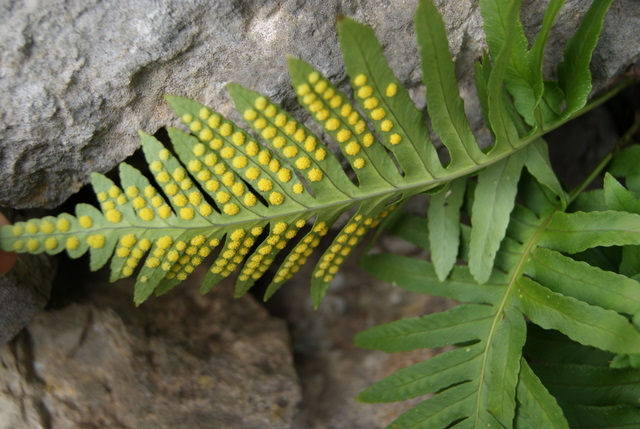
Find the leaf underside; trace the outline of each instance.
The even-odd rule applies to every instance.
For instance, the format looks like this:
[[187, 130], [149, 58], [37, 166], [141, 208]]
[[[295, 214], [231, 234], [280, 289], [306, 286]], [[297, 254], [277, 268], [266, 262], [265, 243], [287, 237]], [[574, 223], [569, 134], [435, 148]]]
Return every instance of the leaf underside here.
[[[73, 258], [90, 251], [92, 269], [97, 269], [111, 260], [111, 280], [136, 275], [135, 301], [139, 304], [153, 293], [164, 293], [186, 278], [210, 255], [216, 255], [201, 288], [204, 293], [237, 269], [236, 296], [246, 293], [273, 265], [276, 270], [264, 298], [270, 297], [302, 266], [342, 213], [352, 213], [318, 263], [312, 275], [311, 294], [316, 307], [352, 248], [401, 202], [418, 193], [443, 188], [448, 196], [450, 182], [463, 184], [452, 180], [480, 171], [472, 222], [474, 226], [470, 264], [475, 279], [486, 282], [513, 205], [513, 196], [523, 167], [542, 172], [549, 162], [522, 148], [538, 138], [545, 126], [563, 118], [546, 114], [542, 122], [520, 120], [517, 92], [513, 93], [515, 105], [504, 91], [528, 58], [540, 59], [543, 42], [534, 46], [536, 57], [520, 41], [519, 4], [513, 1], [507, 8], [498, 1], [484, 1], [486, 28], [493, 57], [485, 56], [478, 82], [490, 127], [497, 139], [492, 147], [480, 150], [464, 113], [442, 19], [431, 1], [421, 1], [415, 17], [431, 124], [449, 152], [447, 165], [441, 162], [421, 114], [385, 60], [372, 29], [345, 17], [338, 20], [339, 39], [356, 104], [352, 104], [344, 93], [310, 65], [293, 57], [288, 60], [292, 83], [300, 103], [325, 132], [320, 137], [266, 97], [235, 84], [228, 85], [229, 92], [249, 128], [249, 132], [198, 102], [175, 96], [166, 98], [190, 132], [169, 128], [171, 147], [166, 147], [152, 136], [141, 132], [141, 143], [155, 183], [132, 167], [122, 163], [118, 184], [97, 173], [91, 179], [100, 203], [100, 210], [80, 204], [74, 216], [64, 214], [0, 229], [0, 243], [4, 250], [53, 254], [65, 251]], [[444, 278], [454, 264], [457, 222], [443, 222], [442, 232], [431, 240], [440, 242], [452, 240], [448, 249], [434, 249], [439, 277]], [[541, 71], [537, 67], [526, 80], [539, 102]], [[441, 223], [459, 204], [463, 190], [456, 190], [452, 207], [440, 212]], [[556, 12], [551, 11], [540, 34], [544, 42]], [[435, 196], [433, 207], [435, 221], [438, 206], [448, 204], [447, 197]], [[351, 179], [339, 163], [345, 158], [356, 176]], [[584, 74], [584, 65], [579, 62], [570, 66], [571, 72]], [[503, 21], [495, 23], [490, 12], [500, 8]], [[597, 23], [600, 16], [597, 11], [588, 16]]]
[[[342, 213], [352, 213], [316, 266], [311, 280], [311, 294], [316, 307], [350, 251], [401, 202], [418, 193], [441, 188], [456, 178], [480, 171], [480, 183], [490, 183], [494, 174], [509, 171], [499, 187], [514, 190], [527, 156], [521, 149], [540, 135], [521, 137], [513, 130], [509, 98], [489, 96], [487, 104], [497, 142], [487, 150], [480, 150], [470, 130], [456, 82], [442, 18], [430, 1], [421, 1], [415, 18], [431, 122], [449, 152], [447, 165], [441, 163], [421, 113], [386, 62], [372, 29], [345, 17], [338, 20], [338, 35], [351, 82], [355, 103], [310, 65], [293, 57], [288, 60], [291, 80], [299, 101], [325, 133], [317, 135], [268, 98], [236, 84], [228, 84], [229, 92], [250, 130], [246, 130], [197, 101], [169, 95], [167, 100], [189, 130], [169, 129], [171, 145], [166, 147], [150, 135], [140, 132], [143, 150], [155, 183], [126, 163], [120, 166], [119, 184], [97, 173], [91, 178], [100, 206], [77, 205], [75, 214], [33, 220], [0, 229], [0, 244], [4, 250], [54, 254], [64, 251], [76, 258], [89, 250], [94, 271], [110, 261], [112, 280], [136, 275], [135, 302], [139, 304], [153, 294], [165, 293], [187, 277], [212, 254], [213, 262], [201, 286], [204, 293], [237, 270], [236, 295], [244, 294], [272, 267], [277, 269], [266, 292], [267, 299], [302, 266]], [[509, 192], [495, 208], [495, 223], [478, 209], [474, 220], [481, 228], [490, 250], [483, 247], [471, 257], [475, 278], [485, 281], [511, 209]], [[512, 48], [508, 46], [498, 52], [492, 69], [486, 57], [487, 88], [500, 87], [510, 77], [506, 71]], [[445, 252], [437, 268], [442, 277], [450, 271], [455, 256], [451, 248]], [[455, 237], [457, 222], [449, 222], [440, 238]], [[477, 187], [478, 202], [485, 192], [501, 192], [492, 185]], [[356, 177], [350, 178], [340, 163], [346, 158]], [[509, 8], [510, 16], [517, 17], [517, 7]], [[275, 258], [284, 260], [274, 267]]]

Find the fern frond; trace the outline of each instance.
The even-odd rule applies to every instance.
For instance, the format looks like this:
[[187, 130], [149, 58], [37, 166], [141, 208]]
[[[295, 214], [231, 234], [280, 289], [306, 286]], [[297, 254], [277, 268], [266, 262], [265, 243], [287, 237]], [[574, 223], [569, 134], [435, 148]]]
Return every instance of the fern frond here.
[[[135, 302], [139, 304], [151, 295], [164, 293], [186, 278], [211, 255], [212, 265], [201, 286], [204, 293], [237, 270], [236, 295], [245, 294], [272, 266], [277, 269], [266, 292], [267, 299], [302, 266], [341, 214], [353, 213], [321, 258], [312, 275], [311, 295], [317, 307], [335, 275], [353, 248], [399, 204], [416, 194], [441, 188], [453, 192], [454, 205], [460, 205], [466, 176], [480, 173], [473, 219], [475, 226], [470, 260], [471, 272], [479, 281], [487, 281], [513, 205], [513, 197], [522, 169], [526, 166], [536, 177], [550, 175], [542, 153], [533, 153], [544, 127], [529, 115], [518, 116], [519, 97], [515, 92], [513, 101], [503, 89], [521, 68], [523, 46], [511, 36], [520, 34], [519, 2], [508, 2], [498, 43], [489, 42], [492, 55], [484, 58], [477, 81], [495, 143], [484, 150], [479, 147], [471, 131], [459, 93], [442, 18], [431, 0], [421, 0], [415, 17], [431, 124], [450, 154], [446, 163], [441, 162], [421, 113], [387, 63], [372, 29], [345, 17], [338, 20], [339, 39], [356, 104], [313, 67], [299, 59], [288, 59], [292, 83], [300, 103], [324, 131], [324, 136], [316, 135], [272, 100], [234, 83], [227, 87], [250, 132], [202, 104], [177, 96], [165, 97], [189, 131], [169, 128], [170, 148], [146, 133], [140, 133], [142, 147], [155, 184], [131, 166], [121, 164], [118, 184], [97, 173], [91, 178], [101, 209], [79, 204], [74, 215], [65, 214], [0, 228], [0, 248], [10, 251], [55, 254], [66, 250], [72, 258], [90, 251], [92, 269], [98, 269], [110, 260], [112, 280], [136, 275]], [[437, 263], [439, 276], [444, 279], [456, 260], [451, 247]], [[541, 68], [536, 66], [526, 80], [540, 99]], [[457, 236], [457, 222], [443, 222], [443, 235], [431, 237], [433, 241]], [[550, 12], [535, 50], [538, 59], [555, 12]], [[500, 201], [485, 212], [488, 195], [498, 192]], [[436, 197], [432, 211], [448, 204], [448, 194]], [[340, 165], [343, 157], [356, 175], [353, 182]], [[592, 52], [573, 43], [566, 52]], [[591, 42], [599, 31], [585, 28]], [[566, 119], [556, 116], [549, 126], [557, 126]], [[600, 19], [600, 8], [589, 19]], [[569, 69], [582, 70], [582, 61]], [[452, 209], [440, 213], [441, 222]], [[488, 36], [493, 24], [486, 22]], [[333, 154], [334, 143], [341, 155]], [[276, 267], [275, 258], [284, 258]]]
[[[428, 347], [455, 346], [453, 350], [399, 371], [364, 391], [359, 398], [367, 402], [400, 401], [430, 393], [436, 396], [421, 403], [394, 422], [399, 427], [477, 427], [496, 418], [503, 427], [568, 427], [560, 406], [570, 423], [581, 419], [576, 414], [582, 410], [604, 421], [608, 412], [636, 422], [637, 416], [632, 407], [637, 406], [639, 369], [634, 368], [640, 348], [640, 331], [628, 320], [640, 312], [640, 284], [636, 279], [591, 265], [570, 255], [603, 246], [639, 246], [640, 236], [639, 198], [610, 176], [606, 175], [604, 190], [609, 211], [567, 212], [560, 198], [528, 175], [520, 184], [523, 202], [513, 210], [506, 233], [496, 257], [496, 263], [486, 284], [477, 284], [469, 266], [455, 266], [446, 281], [439, 280], [434, 264], [396, 255], [371, 255], [362, 264], [371, 274], [411, 291], [448, 297], [466, 303], [452, 309], [420, 318], [397, 321], [367, 330], [356, 337], [357, 345], [392, 352]], [[565, 345], [529, 346], [524, 355], [533, 359], [528, 364], [522, 357], [526, 336], [525, 317], [536, 326], [562, 332]], [[425, 222], [413, 216], [406, 222], [413, 227], [398, 227], [402, 221], [389, 225], [403, 237], [415, 237], [412, 228], [426, 228]], [[461, 226], [462, 252], [472, 253], [473, 228]], [[535, 356], [536, 350], [552, 350], [552, 355]], [[441, 332], [436, 341], [430, 339], [434, 332]]]

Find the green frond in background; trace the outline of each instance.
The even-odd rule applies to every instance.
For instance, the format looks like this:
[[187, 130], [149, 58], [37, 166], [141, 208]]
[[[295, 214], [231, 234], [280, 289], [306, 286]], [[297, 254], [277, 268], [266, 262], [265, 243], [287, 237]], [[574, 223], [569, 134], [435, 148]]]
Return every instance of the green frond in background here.
[[[454, 348], [426, 361], [403, 369], [365, 390], [359, 398], [366, 402], [401, 401], [431, 393], [436, 395], [420, 403], [400, 417], [389, 427], [413, 428], [470, 427], [582, 428], [640, 426], [638, 402], [640, 395], [640, 336], [638, 320], [640, 313], [640, 259], [634, 257], [640, 244], [640, 197], [607, 173], [597, 211], [565, 211], [559, 197], [528, 175], [521, 180], [520, 191], [523, 202], [512, 211], [506, 235], [496, 256], [496, 263], [486, 284], [477, 284], [468, 265], [456, 265], [446, 281], [439, 281], [434, 263], [396, 255], [371, 255], [364, 260], [364, 268], [373, 275], [410, 291], [452, 298], [465, 303], [446, 311], [374, 327], [359, 334], [355, 341], [359, 346], [391, 352], [450, 346]], [[427, 219], [405, 214], [391, 225], [392, 231], [422, 247], [429, 245], [415, 233], [427, 229]], [[613, 271], [598, 266], [590, 252], [609, 252], [612, 246], [623, 246], [622, 257], [609, 256], [614, 263]], [[462, 224], [459, 258], [466, 259], [471, 251], [472, 230]], [[638, 160], [638, 145], [618, 157]], [[582, 210], [579, 200], [569, 208]], [[633, 277], [619, 272], [622, 265]], [[629, 173], [638, 174], [637, 163]]]
[[[452, 209], [437, 209], [437, 205], [460, 204], [465, 177], [479, 173], [470, 254], [471, 272], [479, 282], [487, 281], [512, 208], [517, 183], [524, 166], [543, 183], [552, 176], [540, 134], [559, 125], [584, 106], [590, 87], [588, 64], [600, 28], [592, 22], [601, 22], [606, 8], [592, 7], [576, 36], [567, 45], [559, 83], [543, 82], [541, 64], [546, 38], [561, 1], [553, 1], [535, 45], [528, 51], [519, 21], [519, 1], [481, 1], [490, 51], [477, 69], [478, 90], [495, 143], [481, 150], [472, 134], [459, 93], [442, 18], [430, 0], [420, 1], [415, 21], [429, 113], [434, 130], [448, 151], [448, 163], [442, 164], [421, 113], [386, 62], [372, 29], [347, 18], [338, 19], [338, 32], [347, 72], [351, 81], [355, 104], [311, 65], [290, 57], [289, 72], [299, 102], [322, 128], [325, 136], [318, 136], [268, 98], [232, 83], [227, 87], [251, 133], [207, 107], [179, 96], [165, 97], [190, 132], [170, 128], [171, 151], [150, 135], [140, 132], [143, 150], [156, 184], [150, 183], [140, 172], [123, 162], [118, 185], [99, 173], [91, 178], [101, 209], [79, 204], [74, 217], [68, 213], [0, 228], [0, 247], [9, 251], [55, 254], [64, 251], [76, 258], [89, 250], [93, 271], [110, 261], [112, 281], [136, 274], [135, 303], [141, 303], [151, 295], [164, 293], [189, 276], [211, 253], [217, 255], [201, 287], [204, 293], [237, 270], [236, 295], [243, 295], [273, 264], [280, 251], [286, 253], [265, 295], [269, 297], [301, 267], [341, 214], [353, 211], [351, 218], [340, 230], [314, 270], [311, 283], [312, 299], [317, 307], [341, 264], [363, 237], [403, 201], [418, 193], [445, 187], [432, 206], [433, 222], [444, 222]], [[431, 231], [454, 245], [433, 249], [439, 277], [445, 278], [453, 266], [456, 222], [441, 231], [432, 226]], [[565, 111], [551, 109], [550, 99], [565, 90]], [[346, 158], [356, 176], [353, 182], [341, 167], [340, 158]]]

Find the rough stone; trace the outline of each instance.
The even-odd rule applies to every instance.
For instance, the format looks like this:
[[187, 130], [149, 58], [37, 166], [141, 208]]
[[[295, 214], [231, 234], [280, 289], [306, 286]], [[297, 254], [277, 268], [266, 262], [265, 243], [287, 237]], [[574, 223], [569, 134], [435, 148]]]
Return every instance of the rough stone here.
[[[227, 284], [208, 296], [200, 296], [196, 283], [188, 282], [168, 296], [152, 300], [135, 310], [131, 301], [131, 283], [121, 282], [112, 286], [100, 281], [88, 303], [72, 304], [60, 309], [40, 313], [20, 336], [0, 349], [0, 429], [131, 428], [232, 428], [281, 429], [290, 428], [295, 408], [300, 398], [299, 383], [293, 366], [289, 336], [284, 322], [270, 316], [249, 296], [235, 301]], [[201, 280], [202, 275], [196, 275], [195, 282]]]
[[15, 267], [7, 274], [0, 276], [0, 345], [12, 339], [22, 328], [28, 324], [35, 315], [45, 307], [48, 301], [51, 287], [53, 269], [55, 262], [45, 255], [23, 255], [18, 260]]
[[[252, 87], [293, 109], [293, 96], [286, 72], [285, 53], [304, 58], [346, 89], [346, 82], [334, 27], [335, 15], [342, 13], [373, 26], [398, 77], [412, 89], [420, 86], [419, 62], [413, 27], [413, 16], [417, 0], [399, 2], [371, 0], [287, 1], [263, 0], [218, 2], [162, 0], [144, 0], [133, 2], [71, 0], [56, 0], [45, 2], [4, 2], [0, 7], [0, 100], [3, 106], [0, 123], [0, 207], [55, 207], [88, 182], [90, 171], [106, 172], [138, 148], [137, 129], [152, 133], [165, 124], [178, 124], [161, 97], [165, 92], [195, 98], [228, 115], [232, 106], [223, 86], [231, 80]], [[637, 23], [640, 18], [640, 5], [634, 0], [618, 0], [612, 7], [593, 63], [596, 87], [639, 57], [640, 39]], [[478, 104], [473, 100], [472, 65], [484, 45], [477, 3], [469, 0], [453, 2], [439, 1], [450, 36], [451, 50], [459, 62], [457, 67], [463, 96], [469, 101], [467, 107], [474, 124], [479, 124]], [[588, 2], [568, 0], [553, 33], [548, 58], [558, 60], [562, 43], [573, 31]], [[539, 27], [545, 2], [525, 1], [523, 19], [530, 34]]]
[[[56, 272], [57, 262], [53, 257], [45, 254], [33, 255], [21, 254], [13, 268], [7, 273], [0, 276], [0, 345], [12, 339], [23, 328], [28, 324], [35, 315], [45, 307], [49, 299], [53, 279]], [[13, 211], [2, 210], [2, 214], [10, 221], [23, 220], [22, 216], [17, 218]], [[42, 213], [31, 213], [36, 216]]]

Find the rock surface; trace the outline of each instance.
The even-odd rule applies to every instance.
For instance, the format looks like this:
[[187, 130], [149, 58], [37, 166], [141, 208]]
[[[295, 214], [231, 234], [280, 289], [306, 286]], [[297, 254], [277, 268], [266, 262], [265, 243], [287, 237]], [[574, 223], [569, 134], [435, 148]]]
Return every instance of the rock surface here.
[[46, 255], [22, 255], [15, 266], [8, 274], [0, 276], [0, 345], [10, 340], [24, 328], [38, 312], [45, 308], [48, 301], [51, 287], [53, 269], [55, 262]]
[[[46, 254], [34, 255], [24, 254], [19, 257], [14, 266], [8, 273], [0, 276], [0, 345], [10, 340], [16, 335], [30, 322], [32, 318], [46, 306], [49, 299], [57, 264], [54, 258]], [[17, 221], [8, 210], [2, 210], [2, 214], [13, 222]]]
[[135, 310], [131, 301], [131, 284], [110, 285], [104, 282], [96, 284], [91, 303], [72, 304], [61, 309], [40, 313], [20, 336], [0, 350], [0, 429], [125, 428], [232, 428], [281, 429], [290, 428], [295, 408], [300, 398], [299, 384], [293, 365], [288, 332], [283, 321], [271, 317], [250, 297], [234, 301], [228, 285], [205, 297], [199, 295], [197, 283], [188, 282], [168, 296], [152, 300]]
[[[223, 86], [232, 80], [258, 90], [293, 108], [286, 69], [285, 54], [300, 57], [317, 66], [334, 81], [346, 85], [334, 24], [336, 14], [345, 14], [373, 26], [397, 75], [411, 87], [420, 87], [419, 63], [413, 27], [413, 17], [417, 0], [399, 2], [371, 0], [288, 1], [262, 0], [221, 2], [161, 0], [126, 2], [89, 0], [54, 0], [46, 2], [4, 2], [0, 7], [0, 101], [3, 107], [0, 121], [0, 207], [55, 207], [88, 182], [90, 171], [107, 172], [138, 148], [137, 129], [153, 133], [162, 126], [176, 121], [161, 97], [165, 92], [194, 98], [228, 115], [232, 106]], [[593, 64], [596, 86], [636, 60], [640, 51], [640, 34], [637, 30], [640, 4], [632, 0], [619, 0], [611, 7]], [[473, 63], [484, 45], [477, 3], [469, 0], [452, 2], [438, 1], [447, 23], [452, 53], [459, 59], [458, 72], [470, 117], [477, 123], [479, 116], [471, 87]], [[557, 62], [562, 44], [573, 31], [588, 2], [568, 0], [554, 30], [548, 57]], [[527, 1], [522, 15], [529, 33], [534, 33], [541, 23], [545, 2]]]

